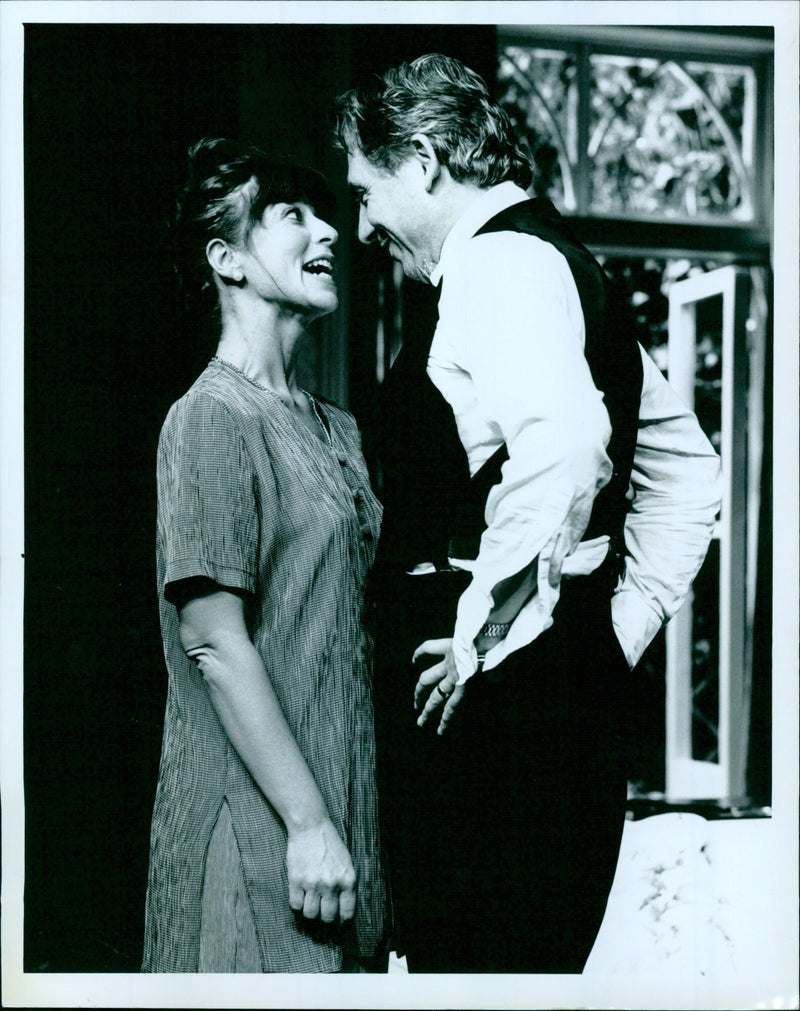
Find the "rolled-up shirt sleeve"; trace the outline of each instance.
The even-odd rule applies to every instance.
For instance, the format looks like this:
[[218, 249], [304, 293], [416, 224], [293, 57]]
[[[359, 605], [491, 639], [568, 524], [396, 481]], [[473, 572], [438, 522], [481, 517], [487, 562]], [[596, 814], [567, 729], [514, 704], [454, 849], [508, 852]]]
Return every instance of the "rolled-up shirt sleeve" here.
[[644, 378], [637, 440], [631, 480], [633, 499], [624, 527], [626, 555], [624, 575], [611, 603], [614, 628], [631, 668], [635, 665], [654, 636], [681, 606], [706, 555], [721, 502], [721, 471], [719, 458], [691, 410], [668, 383], [643, 349]]
[[461, 432], [464, 444], [472, 444], [484, 418], [487, 444], [506, 443], [509, 455], [500, 480], [488, 497], [485, 515], [487, 525], [472, 569], [473, 579], [459, 601], [453, 647], [460, 684], [476, 670], [474, 640], [493, 606], [492, 589], [501, 581], [537, 562], [537, 590], [525, 606], [524, 636], [512, 626], [507, 645], [518, 649], [550, 625], [559, 590], [548, 583], [549, 558], [556, 540], [568, 555], [577, 545], [587, 525], [594, 497], [610, 477], [611, 465], [606, 451], [611, 429], [602, 395], [594, 385], [584, 354], [584, 323], [575, 282], [564, 258], [554, 247], [532, 236], [506, 233], [481, 236], [467, 243], [455, 263], [448, 263], [440, 301], [440, 318], [431, 351], [430, 374], [434, 382], [450, 371], [448, 392], [459, 426], [471, 426], [471, 433]]

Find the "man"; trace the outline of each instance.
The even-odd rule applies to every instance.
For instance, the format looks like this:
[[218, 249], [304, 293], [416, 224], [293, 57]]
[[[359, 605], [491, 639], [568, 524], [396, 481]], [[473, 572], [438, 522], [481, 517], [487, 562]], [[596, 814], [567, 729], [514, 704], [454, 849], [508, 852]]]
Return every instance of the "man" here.
[[609, 298], [604, 274], [547, 201], [528, 200], [531, 171], [502, 109], [490, 102], [484, 81], [456, 60], [430, 54], [387, 72], [375, 86], [346, 93], [338, 102], [337, 136], [348, 157], [348, 179], [359, 198], [359, 239], [386, 247], [410, 278], [441, 287], [435, 334], [407, 339], [386, 382], [386, 428], [383, 441], [384, 522], [374, 575], [376, 643], [375, 701], [387, 853], [392, 875], [398, 947], [412, 972], [581, 972], [599, 928], [616, 865], [626, 806], [626, 743], [633, 668], [659, 627], [677, 610], [705, 556], [719, 503], [719, 461], [698, 425], [633, 339]]

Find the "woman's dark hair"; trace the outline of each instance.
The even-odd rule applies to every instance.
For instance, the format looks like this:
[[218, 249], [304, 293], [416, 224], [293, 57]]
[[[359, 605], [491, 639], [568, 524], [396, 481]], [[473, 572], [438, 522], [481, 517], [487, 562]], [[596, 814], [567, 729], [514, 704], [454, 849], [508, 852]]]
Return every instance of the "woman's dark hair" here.
[[187, 181], [178, 197], [174, 230], [174, 254], [176, 270], [186, 297], [211, 296], [212, 305], [217, 302], [212, 270], [206, 259], [206, 246], [211, 239], [220, 238], [234, 245], [246, 243], [253, 228], [261, 219], [265, 209], [273, 204], [301, 202], [309, 204], [318, 216], [330, 222], [334, 216], [335, 198], [324, 177], [313, 169], [297, 165], [286, 160], [274, 161], [263, 151], [248, 143], [222, 138], [204, 138], [189, 148]]

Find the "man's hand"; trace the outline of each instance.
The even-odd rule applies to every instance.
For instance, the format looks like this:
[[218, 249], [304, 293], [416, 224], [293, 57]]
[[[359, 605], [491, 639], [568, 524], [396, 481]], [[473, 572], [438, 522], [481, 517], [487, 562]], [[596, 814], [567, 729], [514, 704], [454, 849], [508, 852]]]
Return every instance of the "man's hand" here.
[[319, 825], [289, 832], [286, 859], [289, 884], [289, 906], [310, 919], [318, 918], [327, 923], [352, 919], [356, 904], [356, 875], [350, 854], [330, 821], [326, 819]]
[[[411, 662], [418, 663], [425, 657], [441, 657], [442, 659], [422, 672], [415, 687], [414, 698], [415, 709], [422, 709], [417, 721], [419, 727], [423, 726], [436, 710], [443, 706], [437, 733], [441, 736], [464, 696], [464, 685], [456, 685], [457, 675], [452, 650], [452, 638], [424, 641], [414, 652]], [[422, 702], [427, 691], [427, 701]]]

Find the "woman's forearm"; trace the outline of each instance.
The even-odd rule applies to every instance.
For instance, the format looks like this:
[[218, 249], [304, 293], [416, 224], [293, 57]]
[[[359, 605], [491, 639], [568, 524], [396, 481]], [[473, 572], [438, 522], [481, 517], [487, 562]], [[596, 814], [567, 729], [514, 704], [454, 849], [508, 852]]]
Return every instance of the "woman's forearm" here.
[[212, 704], [231, 743], [264, 795], [280, 816], [289, 831], [302, 830], [319, 824], [328, 817], [326, 805], [289, 727], [259, 655], [250, 642], [235, 641], [212, 649], [201, 649], [192, 656], [204, 678]]
[[352, 918], [356, 905], [356, 873], [346, 845], [332, 822], [324, 800], [286, 720], [265, 667], [247, 632], [242, 597], [223, 589], [193, 597], [180, 608], [180, 635], [185, 652], [196, 664], [205, 681], [211, 702], [230, 741], [265, 797], [283, 821], [287, 831], [286, 864], [289, 906], [309, 918], [320, 917], [324, 922]]
[[180, 610], [180, 634], [185, 653], [194, 661], [203, 677], [213, 706], [230, 741], [260, 789], [290, 830], [307, 827], [327, 818], [327, 809], [315, 781], [295, 740], [259, 654], [249, 637], [244, 614], [244, 601], [234, 593], [222, 589], [191, 598]]

